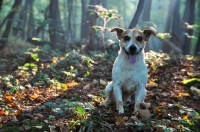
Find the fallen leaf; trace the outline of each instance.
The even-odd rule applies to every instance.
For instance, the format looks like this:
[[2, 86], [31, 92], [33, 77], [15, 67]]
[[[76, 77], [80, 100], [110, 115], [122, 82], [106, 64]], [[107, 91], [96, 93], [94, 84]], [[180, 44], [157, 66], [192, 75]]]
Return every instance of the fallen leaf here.
[[34, 94], [30, 96], [30, 100], [32, 100], [32, 101], [37, 99], [39, 95], [35, 93]]
[[0, 109], [0, 115], [6, 114], [4, 113], [6, 112], [2, 109]]
[[17, 116], [13, 116], [12, 120], [10, 121], [15, 122], [17, 122], [19, 120], [15, 117]]
[[122, 116], [118, 116], [115, 121], [115, 123], [117, 126], [122, 125], [124, 125], [125, 121], [123, 117]]
[[184, 115], [182, 118], [182, 119], [187, 120], [188, 119], [188, 115]]
[[73, 88], [73, 87], [78, 85], [78, 83], [76, 82], [68, 82], [70, 83], [66, 83], [66, 86], [69, 88]]
[[35, 128], [42, 129], [42, 126], [34, 126]]
[[100, 79], [100, 84], [103, 85], [107, 85], [107, 84], [104, 80]]
[[192, 105], [194, 109], [200, 110], [200, 103], [193, 103], [190, 105]]
[[90, 84], [89, 83], [84, 86], [83, 85], [83, 89], [89, 89], [90, 88]]
[[8, 93], [7, 92], [4, 96], [5, 100], [9, 102], [12, 102], [12, 96]]
[[156, 107], [156, 112], [161, 113], [162, 110], [158, 107]]

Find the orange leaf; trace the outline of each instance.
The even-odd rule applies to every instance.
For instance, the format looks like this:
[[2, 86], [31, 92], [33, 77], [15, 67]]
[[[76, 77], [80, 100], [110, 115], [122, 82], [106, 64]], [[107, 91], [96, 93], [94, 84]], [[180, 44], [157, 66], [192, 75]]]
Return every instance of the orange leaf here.
[[12, 96], [9, 95], [5, 97], [5, 100], [9, 102], [13, 101], [12, 100]]
[[35, 89], [34, 87], [34, 92], [37, 93], [39, 92], [39, 90], [37, 86]]
[[73, 88], [73, 87], [78, 85], [78, 83], [76, 82], [68, 82], [70, 83], [66, 83], [67, 87], [69, 88]]
[[179, 92], [177, 96], [176, 95], [177, 98], [185, 96], [190, 96], [190, 94], [189, 93], [185, 93]]
[[158, 107], [156, 107], [156, 111], [159, 113], [161, 113], [161, 109]]
[[38, 96], [35, 92], [34, 94], [30, 96], [30, 98], [32, 101], [38, 98]]
[[20, 108], [18, 108], [16, 115], [20, 115], [22, 113], [22, 109]]
[[125, 123], [125, 121], [122, 116], [120, 116], [116, 118], [115, 124], [118, 125], [124, 125]]
[[9, 107], [13, 107], [17, 105], [13, 102], [14, 103], [10, 103], [6, 105]]
[[188, 119], [188, 115], [184, 115], [182, 118], [185, 120], [187, 120]]
[[6, 114], [4, 113], [6, 112], [2, 109], [0, 109], [0, 115]]

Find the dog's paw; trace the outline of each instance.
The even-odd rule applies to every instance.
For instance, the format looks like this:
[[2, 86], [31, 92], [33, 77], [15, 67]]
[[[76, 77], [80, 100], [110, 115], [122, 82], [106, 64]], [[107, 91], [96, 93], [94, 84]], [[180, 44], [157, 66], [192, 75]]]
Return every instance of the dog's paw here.
[[124, 109], [123, 106], [121, 106], [117, 108], [118, 110], [118, 114], [123, 114], [124, 113]]
[[134, 113], [138, 112], [140, 109], [140, 103], [135, 103], [134, 108]]

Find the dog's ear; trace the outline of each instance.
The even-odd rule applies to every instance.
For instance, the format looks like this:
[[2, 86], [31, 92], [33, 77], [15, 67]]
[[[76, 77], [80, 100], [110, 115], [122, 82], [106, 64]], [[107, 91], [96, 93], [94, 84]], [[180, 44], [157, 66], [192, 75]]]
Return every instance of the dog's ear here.
[[124, 30], [120, 28], [115, 28], [111, 29], [111, 32], [115, 32], [116, 30], [117, 34], [117, 37], [120, 41], [121, 37], [121, 35]]
[[149, 29], [145, 29], [144, 31], [143, 29], [143, 33], [145, 37], [145, 41], [148, 41], [151, 35], [152, 35], [156, 36], [155, 32]]

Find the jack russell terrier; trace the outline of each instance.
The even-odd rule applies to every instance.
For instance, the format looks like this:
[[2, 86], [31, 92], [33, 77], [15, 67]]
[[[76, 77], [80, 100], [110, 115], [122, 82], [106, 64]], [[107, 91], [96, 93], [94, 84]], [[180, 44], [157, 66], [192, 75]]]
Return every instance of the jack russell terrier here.
[[112, 81], [106, 86], [105, 91], [106, 100], [99, 105], [104, 106], [108, 106], [113, 103], [115, 102], [116, 104], [116, 110], [117, 108], [119, 114], [125, 113], [124, 112], [124, 107], [122, 106], [129, 106], [130, 104], [134, 104], [134, 112], [136, 112], [140, 109], [140, 105], [142, 104], [149, 108], [150, 104], [144, 102], [145, 96], [146, 98], [147, 91], [145, 87], [147, 82], [147, 77], [148, 73], [146, 65], [144, 59], [144, 48], [146, 43], [149, 39], [151, 35], [155, 35], [155, 33], [151, 30], [145, 29], [147, 30], [140, 31], [142, 30], [130, 29], [126, 30], [119, 28], [114, 28], [110, 31], [112, 32], [116, 32], [117, 34], [117, 38], [119, 41], [120, 51], [119, 49], [118, 56], [114, 63], [112, 71]]

